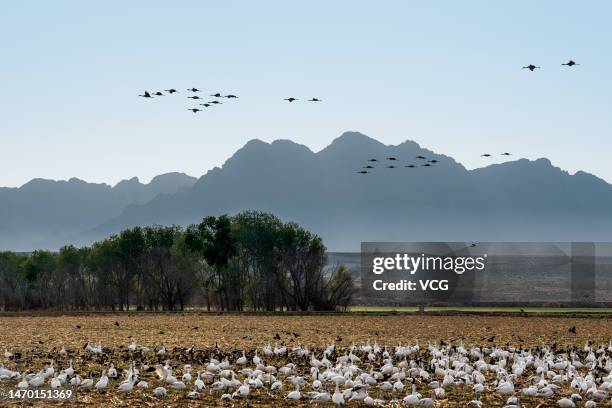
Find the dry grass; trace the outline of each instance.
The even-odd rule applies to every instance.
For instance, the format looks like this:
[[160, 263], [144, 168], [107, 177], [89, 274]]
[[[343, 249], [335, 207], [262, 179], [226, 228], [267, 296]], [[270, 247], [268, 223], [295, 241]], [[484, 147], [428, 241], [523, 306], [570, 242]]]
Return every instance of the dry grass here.
[[[576, 318], [570, 317], [466, 316], [425, 316], [403, 315], [378, 316], [348, 315], [308, 316], [253, 316], [227, 315], [217, 316], [193, 313], [179, 314], [125, 314], [58, 316], [0, 316], [0, 351], [7, 349], [22, 353], [22, 359], [9, 361], [5, 366], [22, 371], [27, 367], [39, 369], [50, 358], [55, 358], [60, 369], [65, 367], [65, 358], [60, 358], [56, 352], [62, 342], [75, 359], [75, 367], [82, 375], [92, 369], [97, 377], [101, 367], [112, 360], [122, 369], [130, 358], [126, 349], [132, 335], [139, 344], [150, 347], [165, 346], [175, 367], [180, 368], [185, 362], [180, 349], [194, 345], [200, 352], [193, 362], [194, 372], [212, 356], [220, 358], [229, 354], [232, 362], [244, 348], [248, 352], [267, 344], [283, 343], [289, 346], [300, 344], [313, 349], [323, 347], [333, 341], [342, 352], [352, 344], [376, 340], [379, 344], [393, 346], [402, 343], [451, 341], [457, 343], [462, 339], [466, 345], [510, 345], [527, 348], [554, 344], [560, 348], [582, 346], [589, 340], [597, 345], [609, 342], [612, 337], [612, 319], [605, 317]], [[173, 392], [162, 402], [152, 396], [150, 390], [143, 392], [139, 389], [128, 396], [116, 394], [112, 391], [102, 395], [92, 392], [81, 392], [78, 396], [78, 403], [94, 406], [184, 406], [190, 404], [221, 405], [217, 396], [207, 395], [197, 403], [184, 400], [185, 391]], [[234, 402], [225, 406], [266, 406], [285, 402], [265, 392], [257, 392], [242, 404]], [[82, 361], [82, 348], [86, 341], [101, 342], [109, 355], [97, 360]], [[458, 390], [451, 393], [447, 399], [438, 404], [444, 407], [463, 407], [472, 397], [471, 392]], [[492, 395], [482, 396], [486, 406], [499, 406], [504, 402]], [[534, 400], [523, 405], [536, 407], [541, 401]], [[576, 334], [572, 334], [567, 329], [576, 326]]]

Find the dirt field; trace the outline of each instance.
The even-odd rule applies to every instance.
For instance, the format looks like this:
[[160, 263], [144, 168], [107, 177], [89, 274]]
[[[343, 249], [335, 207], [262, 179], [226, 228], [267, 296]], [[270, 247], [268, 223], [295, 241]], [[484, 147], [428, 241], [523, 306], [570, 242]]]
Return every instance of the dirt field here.
[[[66, 361], [72, 356], [76, 370], [85, 378], [89, 371], [94, 371], [94, 380], [112, 360], [122, 370], [134, 356], [129, 354], [127, 349], [131, 336], [139, 344], [155, 350], [163, 345], [169, 353], [162, 359], [170, 359], [179, 376], [182, 365], [188, 362], [194, 366], [194, 373], [212, 357], [220, 359], [227, 356], [233, 362], [245, 349], [250, 357], [256, 347], [260, 353], [265, 344], [307, 347], [321, 358], [323, 348], [335, 341], [337, 353], [344, 353], [351, 345], [377, 341], [381, 346], [388, 345], [390, 349], [399, 344], [414, 344], [418, 340], [424, 349], [428, 342], [451, 342], [457, 346], [462, 339], [466, 346], [513, 346], [527, 349], [546, 345], [561, 349], [574, 346], [580, 349], [589, 341], [596, 346], [607, 344], [612, 338], [612, 318], [606, 317], [475, 316], [355, 315], [303, 316], [251, 316], [229, 315], [216, 316], [196, 313], [180, 314], [119, 314], [63, 316], [0, 316], [0, 352], [7, 350], [21, 355], [5, 361], [5, 367], [22, 372], [39, 370], [53, 357], [57, 371], [66, 367]], [[169, 391], [167, 398], [161, 401], [151, 395], [151, 390], [136, 390], [128, 395], [117, 395], [113, 390], [117, 382], [105, 393], [90, 391], [79, 392], [78, 401], [96, 406], [125, 406], [129, 405], [180, 406], [187, 404], [238, 406], [266, 406], [282, 400], [274, 399], [268, 391], [259, 391], [245, 401], [220, 402], [218, 396], [203, 394], [199, 402], [186, 401], [185, 392]], [[439, 400], [437, 407], [466, 406], [473, 395], [471, 391], [465, 395], [454, 395], [452, 391], [446, 400]], [[104, 353], [94, 358], [83, 358], [86, 341], [103, 344]], [[505, 400], [496, 399], [496, 395], [482, 396], [486, 406], [501, 406]], [[194, 346], [200, 353], [191, 361], [186, 361], [184, 348]], [[163, 360], [152, 352], [147, 362], [153, 364]], [[522, 405], [536, 407], [540, 402], [535, 399]], [[65, 347], [68, 355], [57, 354], [62, 343]], [[154, 382], [155, 373], [147, 373], [149, 381]], [[291, 404], [309, 406], [307, 400]], [[0, 382], [0, 387], [6, 387], [9, 382]], [[137, 359], [141, 362], [146, 359], [140, 354]], [[568, 330], [575, 326], [575, 335]]]

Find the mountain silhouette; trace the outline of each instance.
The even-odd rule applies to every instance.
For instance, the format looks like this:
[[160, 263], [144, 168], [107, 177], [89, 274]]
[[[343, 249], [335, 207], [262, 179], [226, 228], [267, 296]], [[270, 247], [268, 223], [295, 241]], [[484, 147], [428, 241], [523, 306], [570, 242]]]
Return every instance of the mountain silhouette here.
[[181, 188], [191, 186], [197, 179], [181, 173], [169, 173], [154, 177], [149, 184], [142, 184], [137, 178], [122, 181], [113, 187], [106, 184], [88, 183], [75, 177], [65, 182], [42, 179], [34, 179], [18, 188], [0, 188], [0, 250], [6, 249], [26, 251], [38, 248], [50, 248], [55, 249], [62, 245], [70, 242], [70, 237], [83, 232], [121, 214], [127, 205], [147, 203], [159, 194], [174, 194]]
[[[270, 211], [285, 220], [294, 221], [321, 235], [331, 251], [358, 251], [361, 241], [608, 241], [612, 233], [612, 185], [583, 171], [572, 175], [552, 165], [548, 159], [510, 161], [470, 171], [450, 157], [433, 152], [410, 140], [395, 146], [388, 146], [357, 132], [347, 132], [316, 154], [304, 146], [287, 140], [279, 140], [269, 143], [252, 139], [220, 167], [212, 169], [191, 186], [170, 195], [161, 195], [144, 204], [134, 203], [126, 207], [122, 214], [74, 238], [81, 243], [88, 243], [134, 225], [169, 224], [184, 225], [198, 221], [205, 215], [233, 214], [245, 210]], [[370, 157], [379, 159], [371, 173], [364, 175], [356, 173]], [[396, 157], [401, 164], [391, 170], [386, 167], [385, 157]], [[439, 161], [430, 167], [420, 167], [423, 162], [417, 156]], [[416, 164], [416, 168], [403, 168], [408, 163]]]

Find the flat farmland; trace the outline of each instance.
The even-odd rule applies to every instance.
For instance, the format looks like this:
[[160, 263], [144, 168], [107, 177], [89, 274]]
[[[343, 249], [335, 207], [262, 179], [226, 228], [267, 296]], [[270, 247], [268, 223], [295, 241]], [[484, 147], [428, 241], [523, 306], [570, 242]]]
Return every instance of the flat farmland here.
[[[13, 353], [10, 357], [0, 355], [5, 371], [18, 374], [0, 381], [0, 388], [11, 388], [38, 375], [53, 363], [53, 372], [43, 378], [48, 383], [68, 368], [70, 359], [75, 373], [66, 377], [62, 388], [70, 388], [69, 380], [78, 374], [81, 381], [91, 376], [94, 383], [113, 365], [118, 377], [110, 377], [107, 386], [99, 390], [76, 387], [77, 400], [63, 404], [89, 404], [93, 406], [182, 406], [188, 404], [211, 406], [267, 406], [282, 404], [310, 406], [311, 399], [321, 398], [323, 405], [327, 396], [333, 396], [337, 385], [348, 406], [364, 406], [364, 394], [380, 405], [398, 405], [411, 394], [413, 384], [423, 400], [439, 388], [445, 391], [433, 402], [439, 407], [464, 407], [477, 397], [485, 406], [504, 406], [509, 396], [519, 396], [523, 407], [556, 406], [556, 401], [573, 393], [566, 375], [585, 376], [592, 371], [604, 379], [612, 362], [612, 319], [607, 316], [557, 316], [407, 315], [361, 315], [357, 314], [309, 315], [264, 315], [189, 313], [151, 314], [127, 313], [60, 315], [53, 316], [15, 315], [0, 316], [0, 352]], [[561, 378], [542, 379], [555, 385], [553, 395], [524, 396], [520, 390], [531, 386], [544, 387], [536, 381], [541, 372], [536, 366], [547, 359], [557, 366], [544, 365]], [[610, 398], [600, 400], [586, 390], [578, 391], [584, 400], [595, 399], [600, 407], [610, 406]], [[187, 399], [198, 373], [203, 373], [204, 388]], [[183, 388], [160, 375], [160, 365], [169, 368]], [[116, 389], [123, 380], [131, 383], [130, 392], [118, 393]], [[512, 382], [513, 392], [505, 393], [499, 379]], [[159, 386], [167, 390], [166, 397], [155, 397], [152, 390]], [[521, 374], [512, 376], [513, 365], [524, 364]], [[240, 383], [248, 388], [248, 396], [239, 395]], [[484, 390], [476, 395], [474, 384], [483, 382]], [[298, 400], [287, 399], [299, 385]], [[460, 362], [461, 369], [443, 363], [454, 360]], [[578, 369], [569, 369], [565, 364], [581, 363]], [[602, 390], [603, 380], [594, 385], [597, 390]], [[246, 364], [237, 363], [245, 352]], [[232, 385], [221, 386], [233, 378], [237, 381]], [[590, 369], [591, 353], [597, 361]], [[280, 383], [280, 389], [272, 390], [274, 382]], [[137, 387], [142, 380], [148, 388]]]

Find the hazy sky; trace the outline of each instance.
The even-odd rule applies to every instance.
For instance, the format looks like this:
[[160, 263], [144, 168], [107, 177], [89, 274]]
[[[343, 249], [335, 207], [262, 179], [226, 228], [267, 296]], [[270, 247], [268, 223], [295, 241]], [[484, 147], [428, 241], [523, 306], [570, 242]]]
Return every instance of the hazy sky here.
[[[41, 1], [4, 1], [0, 15], [0, 78], [0, 186], [18, 186], [35, 177], [66, 179], [74, 176], [90, 181], [113, 183], [135, 175], [145, 181], [162, 172], [179, 171], [198, 176], [220, 164], [250, 139], [291, 139], [318, 151], [346, 130], [360, 131], [390, 145], [411, 139], [428, 148], [452, 156], [470, 168], [484, 165], [480, 153], [510, 151], [527, 158], [546, 157], [570, 172], [582, 169], [612, 182], [612, 54], [610, 50], [612, 1], [311, 1], [305, 2], [269, 1]], [[241, 98], [193, 115], [185, 89], [192, 86], [211, 92], [235, 93]], [[147, 100], [136, 96], [146, 90], [159, 90], [171, 87], [181, 90], [182, 94]], [[323, 98], [321, 104], [282, 101], [287, 96]], [[570, 69], [559, 65], [571, 58], [583, 65]], [[520, 67], [531, 63], [543, 66], [534, 74]]]

